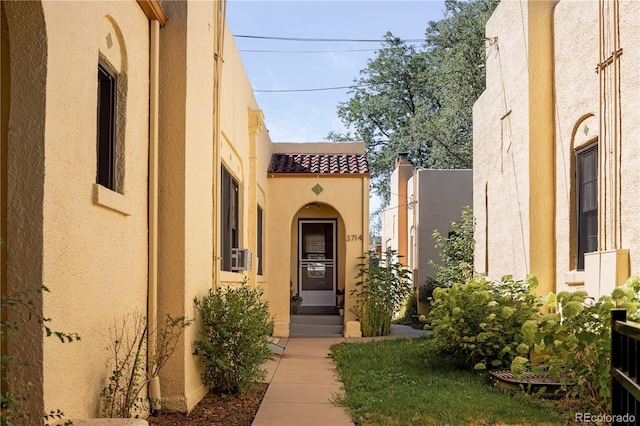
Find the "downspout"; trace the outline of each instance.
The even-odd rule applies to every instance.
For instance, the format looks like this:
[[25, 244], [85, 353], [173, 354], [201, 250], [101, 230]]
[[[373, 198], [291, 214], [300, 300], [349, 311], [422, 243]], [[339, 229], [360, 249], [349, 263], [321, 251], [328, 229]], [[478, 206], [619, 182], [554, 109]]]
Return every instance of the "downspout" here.
[[[158, 106], [159, 88], [159, 46], [160, 24], [159, 20], [150, 20], [150, 78], [149, 162], [148, 214], [149, 230], [149, 279], [147, 315], [148, 335], [147, 367], [151, 368], [157, 350], [158, 280], [158, 138], [158, 118], [159, 110]], [[154, 416], [161, 416], [161, 393], [159, 377], [157, 375], [150, 380], [149, 387], [149, 396], [151, 403], [151, 411]]]
[[216, 27], [214, 43], [214, 93], [213, 91], [214, 111], [213, 121], [214, 127], [213, 132], [214, 138], [213, 143], [214, 155], [213, 192], [213, 246], [214, 250], [213, 257], [213, 282], [214, 290], [218, 289], [220, 285], [221, 255], [220, 234], [220, 213], [218, 203], [220, 199], [221, 151], [220, 107], [221, 103], [220, 98], [220, 91], [222, 71], [226, 10], [226, 6], [227, 0], [219, 1], [219, 7], [216, 18]]

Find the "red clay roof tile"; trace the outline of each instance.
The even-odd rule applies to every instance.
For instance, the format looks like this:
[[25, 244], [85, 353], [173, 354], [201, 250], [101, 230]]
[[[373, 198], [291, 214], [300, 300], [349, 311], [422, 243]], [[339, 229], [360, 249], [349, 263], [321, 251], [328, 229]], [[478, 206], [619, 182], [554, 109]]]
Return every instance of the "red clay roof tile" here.
[[293, 153], [277, 153], [272, 155], [268, 173], [279, 174], [357, 174], [361, 175], [365, 174], [369, 174], [368, 163], [364, 154], [315, 154]]

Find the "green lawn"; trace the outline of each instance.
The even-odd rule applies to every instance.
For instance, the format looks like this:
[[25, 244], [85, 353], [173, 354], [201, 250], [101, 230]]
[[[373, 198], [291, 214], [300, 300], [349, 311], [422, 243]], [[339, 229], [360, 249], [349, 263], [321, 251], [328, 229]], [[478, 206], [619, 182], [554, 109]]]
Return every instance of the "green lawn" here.
[[344, 383], [345, 394], [336, 398], [337, 402], [347, 407], [354, 421], [360, 425], [516, 425], [565, 424], [554, 405], [539, 399], [515, 393], [508, 393], [491, 387], [482, 374], [463, 370], [446, 358], [439, 355], [432, 349], [428, 338], [415, 339], [383, 340], [366, 343], [343, 343], [332, 346], [332, 356], [336, 363], [339, 376]]

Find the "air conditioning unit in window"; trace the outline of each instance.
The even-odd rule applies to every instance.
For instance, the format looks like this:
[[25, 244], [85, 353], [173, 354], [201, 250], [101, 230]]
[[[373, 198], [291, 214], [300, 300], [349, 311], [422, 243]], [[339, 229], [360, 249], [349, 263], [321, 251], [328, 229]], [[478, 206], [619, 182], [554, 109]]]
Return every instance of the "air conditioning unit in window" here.
[[251, 270], [252, 266], [252, 252], [248, 249], [232, 248], [231, 259], [231, 271], [247, 271]]

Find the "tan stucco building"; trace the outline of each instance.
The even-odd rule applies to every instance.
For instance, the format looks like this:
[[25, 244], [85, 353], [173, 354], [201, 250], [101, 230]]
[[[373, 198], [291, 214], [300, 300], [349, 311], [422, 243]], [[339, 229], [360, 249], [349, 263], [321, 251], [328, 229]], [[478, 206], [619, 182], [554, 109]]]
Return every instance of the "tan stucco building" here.
[[415, 290], [426, 283], [426, 279], [435, 277], [435, 271], [430, 262], [440, 263], [440, 251], [435, 246], [434, 231], [438, 230], [446, 238], [451, 230], [451, 221], [460, 221], [463, 208], [472, 205], [473, 199], [472, 169], [429, 169], [415, 168], [403, 153], [395, 161], [395, 167], [390, 178], [390, 188], [391, 192], [389, 206], [382, 212], [382, 251], [393, 250], [398, 253], [400, 262], [407, 265], [412, 272], [412, 279]]
[[[69, 417], [96, 417], [99, 409], [99, 394], [109, 375], [105, 343], [111, 323], [135, 311], [154, 319], [165, 314], [196, 318], [193, 300], [213, 288], [239, 284], [246, 278], [251, 287], [263, 287], [275, 321], [274, 336], [289, 336], [289, 291], [302, 292], [308, 305], [335, 307], [337, 290], [355, 286], [358, 259], [368, 246], [369, 176], [363, 143], [276, 144], [271, 141], [229, 29], [225, 28], [222, 2], [133, 0], [80, 2], [32, 1], [2, 1], [1, 160], [0, 174], [2, 257], [2, 295], [47, 286], [51, 293], [31, 293], [37, 313], [52, 319], [56, 329], [79, 333], [81, 341], [66, 345], [43, 335], [40, 324], [21, 318], [19, 310], [2, 310], [3, 319], [22, 321], [21, 335], [3, 344], [3, 352], [30, 363], [27, 369], [14, 368], [12, 374], [34, 384], [29, 401], [35, 412], [59, 408]], [[160, 379], [152, 384], [152, 396], [161, 395], [166, 409], [191, 410], [207, 391], [201, 382], [199, 362], [192, 352], [199, 328], [198, 322], [187, 328]], [[251, 252], [251, 269], [237, 259], [239, 248]], [[353, 321], [348, 299], [344, 322]]]
[[640, 273], [640, 198], [638, 194], [640, 176], [636, 171], [640, 158], [640, 2], [626, 0], [583, 1], [501, 1], [486, 26], [486, 90], [474, 106], [474, 213], [476, 217], [475, 268], [497, 280], [506, 273], [522, 279], [528, 273], [536, 274], [540, 282], [539, 292], [585, 289], [592, 297], [607, 294], [630, 275]]

